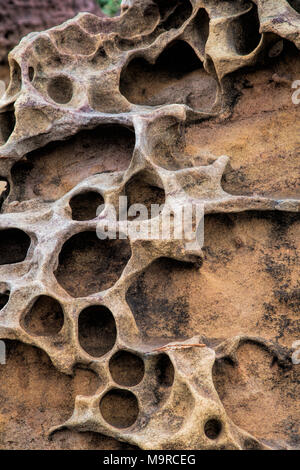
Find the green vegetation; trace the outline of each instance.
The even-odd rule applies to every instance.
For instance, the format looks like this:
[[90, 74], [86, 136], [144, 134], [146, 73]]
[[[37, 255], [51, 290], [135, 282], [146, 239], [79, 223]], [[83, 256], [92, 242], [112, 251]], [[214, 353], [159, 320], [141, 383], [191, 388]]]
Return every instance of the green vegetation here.
[[110, 16], [114, 16], [119, 10], [120, 8], [121, 0], [97, 0], [101, 8], [104, 13]]

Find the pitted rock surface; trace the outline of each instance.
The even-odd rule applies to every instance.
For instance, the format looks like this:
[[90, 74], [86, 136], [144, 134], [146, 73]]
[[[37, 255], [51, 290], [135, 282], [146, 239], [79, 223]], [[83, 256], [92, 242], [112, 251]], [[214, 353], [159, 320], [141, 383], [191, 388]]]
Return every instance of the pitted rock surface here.
[[[83, 13], [57, 27], [38, 33], [30, 33], [9, 55], [10, 83], [0, 102], [0, 174], [3, 185], [0, 221], [0, 338], [7, 340], [8, 364], [0, 367], [1, 395], [10, 397], [0, 411], [0, 446], [7, 448], [129, 448], [133, 445], [143, 449], [274, 449], [299, 447], [299, 366], [292, 363], [293, 343], [299, 339], [299, 230], [300, 226], [299, 107], [292, 102], [292, 83], [300, 77], [300, 16], [297, 2], [282, 0], [233, 1], [200, 0], [124, 0], [120, 17], [109, 19]], [[109, 203], [117, 206], [120, 195], [126, 195], [130, 204], [165, 204], [157, 217], [161, 224], [169, 211], [190, 204], [204, 209], [204, 246], [187, 249], [191, 234], [185, 232], [185, 238], [168, 240], [124, 238], [101, 240], [96, 233], [99, 223], [110, 223]], [[149, 219], [128, 221], [133, 226], [151, 227]], [[126, 233], [125, 221], [116, 222], [117, 233]], [[25, 392], [10, 396], [12, 388]], [[28, 428], [33, 437], [28, 443]]]

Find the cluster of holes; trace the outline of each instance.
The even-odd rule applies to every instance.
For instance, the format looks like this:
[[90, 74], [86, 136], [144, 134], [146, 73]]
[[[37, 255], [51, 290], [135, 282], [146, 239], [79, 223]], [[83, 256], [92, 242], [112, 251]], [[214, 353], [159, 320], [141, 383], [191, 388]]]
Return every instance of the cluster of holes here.
[[[80, 345], [89, 355], [98, 358], [106, 354], [114, 347], [117, 336], [117, 330], [115, 320], [113, 315], [107, 307], [99, 305], [95, 305], [86, 308], [79, 314], [78, 323], [78, 337]], [[138, 402], [134, 394], [130, 391], [122, 389], [114, 388], [105, 394], [100, 403], [100, 410], [103, 417], [106, 421], [113, 426], [120, 428], [130, 427], [136, 420], [139, 412]], [[144, 373], [144, 364], [141, 358], [127, 351], [119, 351], [112, 356], [109, 363], [109, 367], [111, 375], [116, 384], [129, 387], [137, 385], [143, 379]]]
[[[90, 355], [97, 358], [101, 357], [106, 354], [114, 347], [117, 336], [117, 330], [115, 320], [113, 315], [107, 307], [99, 305], [94, 305], [86, 308], [79, 313], [78, 324], [78, 335], [80, 346]], [[112, 387], [102, 398], [100, 402], [100, 411], [104, 420], [112, 426], [119, 428], [127, 428], [133, 425], [137, 419], [139, 412], [138, 400], [132, 391], [122, 388]], [[110, 375], [117, 386], [124, 387], [134, 387], [141, 383], [144, 377], [145, 371], [144, 361], [137, 355], [129, 351], [123, 350], [119, 350], [110, 358], [109, 365]], [[160, 400], [164, 398], [167, 389], [172, 386], [174, 379], [174, 368], [168, 356], [164, 354], [160, 354], [156, 361], [155, 372], [157, 379], [157, 383], [156, 398]]]
[[[139, 408], [138, 401], [134, 393], [130, 390], [113, 387], [102, 398], [100, 402], [100, 411], [106, 422], [112, 426], [119, 428], [126, 428], [131, 426], [136, 422], [139, 412]], [[141, 383], [144, 377], [145, 370], [144, 361], [138, 356], [128, 351], [121, 350], [114, 354], [110, 360], [109, 365], [110, 373], [115, 383], [122, 387], [133, 387]], [[156, 377], [157, 383], [153, 391], [155, 395], [157, 402], [161, 402], [172, 385], [174, 381], [174, 368], [169, 358], [166, 354], [161, 354], [155, 359], [156, 363], [154, 371]]]
[[26, 258], [27, 254], [31, 241], [29, 236], [21, 230], [12, 228], [10, 229], [5, 229], [0, 231], [0, 265], [11, 264], [22, 262]]
[[70, 201], [70, 205], [72, 212], [72, 220], [82, 221], [91, 220], [95, 218], [97, 214], [97, 210], [100, 205], [104, 204], [104, 200], [102, 196], [98, 192], [92, 191], [87, 191], [89, 192], [84, 192], [74, 196]]
[[60, 332], [64, 324], [64, 316], [62, 308], [59, 302], [55, 299], [49, 296], [41, 295], [35, 301], [31, 309], [24, 317], [21, 322], [24, 329], [26, 331], [30, 334], [40, 336], [55, 336]]

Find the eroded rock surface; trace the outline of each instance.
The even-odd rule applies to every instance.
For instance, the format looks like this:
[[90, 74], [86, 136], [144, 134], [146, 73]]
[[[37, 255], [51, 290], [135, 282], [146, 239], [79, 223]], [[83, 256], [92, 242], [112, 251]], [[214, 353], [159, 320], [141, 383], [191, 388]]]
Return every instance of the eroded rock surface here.
[[[0, 367], [1, 381], [0, 447], [7, 448], [127, 448], [132, 445], [144, 449], [262, 449], [299, 448], [299, 365], [292, 361], [294, 341], [299, 340], [299, 247], [300, 242], [299, 153], [299, 106], [292, 102], [292, 83], [300, 77], [300, 16], [297, 1], [134, 0], [122, 2], [122, 15], [111, 20], [84, 13], [50, 30], [28, 35], [9, 55], [11, 81], [0, 103], [0, 177], [3, 186], [0, 221], [0, 337], [7, 340], [8, 364]], [[119, 196], [127, 195], [129, 204], [164, 205], [154, 219], [163, 223], [169, 211], [190, 204], [205, 210], [203, 245], [188, 249], [192, 233], [185, 233], [183, 239], [137, 239], [130, 233], [128, 239], [102, 240], [95, 234], [100, 224], [111, 223], [110, 203], [117, 207]], [[148, 228], [153, 221], [149, 216], [140, 221], [131, 216], [129, 226]], [[118, 235], [126, 232], [126, 224], [123, 220], [115, 224]], [[53, 395], [50, 384], [60, 382], [61, 394]], [[32, 440], [26, 439], [29, 428]]]

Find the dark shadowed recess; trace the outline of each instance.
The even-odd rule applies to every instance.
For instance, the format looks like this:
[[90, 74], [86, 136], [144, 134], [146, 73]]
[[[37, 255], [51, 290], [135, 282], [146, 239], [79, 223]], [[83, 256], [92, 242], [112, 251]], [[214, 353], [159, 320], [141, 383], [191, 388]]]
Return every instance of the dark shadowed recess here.
[[9, 299], [9, 291], [8, 291], [4, 293], [0, 293], [0, 310], [8, 303]]
[[213, 440], [218, 438], [222, 430], [222, 424], [220, 420], [216, 419], [210, 419], [205, 423], [204, 430], [205, 434], [209, 439]]
[[161, 25], [165, 30], [169, 30], [173, 28], [179, 28], [190, 16], [192, 12], [192, 6], [189, 0], [154, 0], [158, 6], [161, 17]]
[[145, 369], [143, 360], [137, 355], [125, 350], [120, 350], [112, 357], [109, 363], [109, 368], [111, 375], [113, 379], [118, 385], [125, 386], [134, 386], [140, 383], [144, 377], [144, 373]]
[[216, 92], [216, 84], [213, 78], [206, 73], [200, 60], [191, 46], [184, 41], [178, 40], [168, 45], [157, 59], [154, 66], [142, 58], [134, 58], [122, 72], [120, 82], [120, 92], [131, 102], [137, 104], [152, 105], [152, 106], [165, 104], [176, 103], [186, 104], [196, 109], [211, 107], [214, 101]]
[[89, 192], [84, 192], [74, 196], [70, 201], [70, 205], [72, 212], [72, 219], [79, 221], [91, 220], [95, 218], [97, 214], [98, 207], [104, 203], [103, 197], [97, 192], [91, 191], [87, 191]]
[[24, 232], [18, 229], [5, 229], [0, 231], [0, 265], [17, 263], [23, 261], [26, 257], [31, 241], [29, 236]]
[[300, 13], [300, 0], [287, 0], [287, 1], [294, 10], [296, 10], [296, 12]]
[[59, 263], [55, 273], [58, 282], [68, 293], [74, 297], [80, 297], [89, 295], [112, 287], [120, 277], [131, 255], [130, 243], [127, 239], [101, 240], [97, 237], [96, 233], [91, 231], [86, 231], [75, 235], [65, 242], [59, 255]]
[[7, 197], [9, 193], [10, 189], [10, 186], [7, 180], [3, 178], [3, 180], [0, 176], [0, 210], [1, 212], [1, 208], [4, 201]]
[[[227, 413], [234, 423], [265, 443], [275, 449], [279, 449], [287, 445], [299, 449], [300, 443], [299, 425], [300, 421], [299, 392], [300, 371], [298, 366], [290, 364], [290, 367], [283, 367], [279, 365], [275, 358], [260, 345], [248, 342], [239, 347], [237, 354], [238, 363], [234, 365], [230, 360], [225, 359], [216, 361], [213, 370], [213, 380], [218, 393]], [[246, 441], [246, 448], [251, 444]]]
[[111, 350], [115, 344], [117, 333], [116, 324], [113, 316], [109, 309], [103, 306], [98, 306], [96, 305], [88, 307], [81, 312], [78, 319], [78, 337], [81, 347], [89, 354], [95, 357], [99, 357], [105, 354]]
[[258, 45], [261, 39], [261, 34], [259, 33], [260, 25], [257, 8], [253, 3], [252, 5], [252, 9], [247, 13], [231, 21], [231, 25], [228, 29], [228, 33], [230, 42], [233, 46], [237, 53], [241, 55], [246, 55], [252, 52]]
[[55, 102], [59, 104], [66, 104], [72, 99], [73, 93], [73, 88], [72, 81], [68, 77], [59, 75], [50, 79], [47, 89], [49, 97]]
[[144, 337], [159, 342], [164, 338], [169, 340], [183, 338], [187, 337], [189, 326], [189, 299], [180, 291], [180, 287], [176, 285], [176, 277], [180, 284], [180, 279], [185, 278], [196, 269], [192, 264], [181, 262], [166, 258], [161, 258], [151, 264], [131, 285], [126, 294], [126, 300], [134, 315], [137, 325]]
[[59, 302], [53, 298], [45, 295], [42, 295], [37, 298], [30, 310], [23, 318], [22, 325], [27, 332], [34, 335], [45, 336], [54, 336], [59, 333], [63, 326], [64, 322], [64, 316], [62, 308]]
[[12, 178], [15, 198], [20, 201], [39, 198], [45, 201], [53, 201], [58, 199], [87, 177], [99, 173], [126, 170], [130, 163], [135, 143], [135, 137], [134, 132], [122, 126], [116, 125], [102, 126], [92, 130], [82, 131], [65, 141], [51, 142], [44, 147], [28, 154], [12, 167]]
[[139, 410], [137, 399], [133, 393], [127, 390], [121, 389], [112, 389], [104, 395], [100, 402], [100, 411], [105, 421], [111, 425], [117, 428], [126, 428], [132, 426], [135, 422], [138, 416]]
[[14, 107], [13, 108], [4, 112], [0, 113], [0, 146], [4, 145], [8, 140], [14, 129], [16, 122], [15, 116]]
[[152, 218], [151, 217], [151, 205], [157, 204], [159, 205], [163, 205], [165, 201], [165, 193], [163, 189], [162, 190], [163, 185], [160, 181], [160, 188], [155, 182], [154, 184], [153, 178], [149, 177], [146, 172], [141, 172], [131, 178], [128, 182], [125, 187], [125, 194], [127, 197], [128, 208], [135, 204], [140, 204], [144, 205], [147, 209], [148, 213], [148, 219]]
[[172, 386], [174, 382], [174, 376], [175, 374], [174, 367], [168, 355], [163, 353], [155, 357], [154, 371], [156, 378], [155, 383], [153, 387], [153, 391], [158, 405], [160, 405], [166, 400], [170, 393]]

